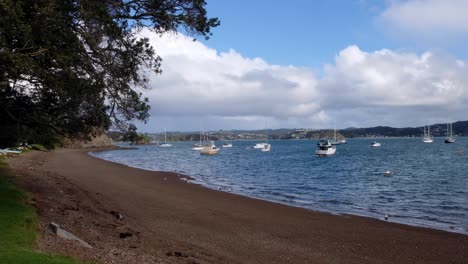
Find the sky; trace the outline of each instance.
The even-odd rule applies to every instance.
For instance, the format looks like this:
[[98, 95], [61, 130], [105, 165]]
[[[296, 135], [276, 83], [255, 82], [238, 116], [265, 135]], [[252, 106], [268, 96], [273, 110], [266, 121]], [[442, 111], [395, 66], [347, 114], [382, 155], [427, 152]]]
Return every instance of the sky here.
[[200, 39], [193, 42], [193, 36], [172, 33], [159, 36], [147, 30], [142, 30], [141, 35], [149, 38], [157, 53], [163, 59], [161, 75], [148, 74], [151, 89], [142, 91], [149, 98], [151, 107], [150, 120], [145, 124], [138, 124], [139, 130], [145, 132], [183, 131], [281, 128], [332, 128], [335, 122], [337, 128], [378, 126], [411, 127], [468, 119], [468, 16], [464, 15], [468, 7], [468, 0], [340, 0], [318, 1], [295, 0], [285, 1], [223, 1], [207, 0], [208, 16], [220, 18], [222, 24], [213, 30], [213, 36], [208, 40]]

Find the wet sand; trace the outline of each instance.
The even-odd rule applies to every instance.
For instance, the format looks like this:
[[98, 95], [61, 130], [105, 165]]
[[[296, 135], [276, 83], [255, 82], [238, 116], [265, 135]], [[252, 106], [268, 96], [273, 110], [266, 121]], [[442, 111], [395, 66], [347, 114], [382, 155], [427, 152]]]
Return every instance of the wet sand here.
[[[82, 150], [63, 149], [51, 152], [31, 152], [11, 159], [9, 164], [23, 186], [32, 192], [41, 222], [41, 228], [46, 229], [47, 222], [54, 220], [78, 234], [96, 248], [91, 250], [81, 249], [69, 243], [64, 243], [42, 229], [41, 249], [77, 255], [81, 259], [120, 263], [468, 263], [468, 236], [437, 230], [403, 225], [381, 220], [349, 215], [335, 215], [282, 205], [209, 189], [182, 180], [174, 173], [146, 171], [94, 158]], [[111, 210], [121, 212], [126, 218], [120, 221], [110, 214]], [[119, 235], [124, 229], [134, 235], [129, 238], [120, 239]]]

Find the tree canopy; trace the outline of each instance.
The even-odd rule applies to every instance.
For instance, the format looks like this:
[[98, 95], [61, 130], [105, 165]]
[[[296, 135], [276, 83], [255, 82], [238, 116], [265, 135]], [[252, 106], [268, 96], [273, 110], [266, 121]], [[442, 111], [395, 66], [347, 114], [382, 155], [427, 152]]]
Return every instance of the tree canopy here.
[[66, 136], [89, 135], [95, 128], [126, 127], [129, 121], [134, 120], [146, 121], [149, 115], [149, 107], [147, 98], [143, 98], [139, 88], [147, 88], [148, 79], [142, 68], [160, 73], [161, 60], [147, 38], [141, 38], [138, 34], [142, 28], [149, 28], [158, 33], [164, 33], [170, 31], [183, 31], [193, 36], [210, 37], [212, 28], [219, 25], [218, 18], [208, 18], [205, 0], [0, 0], [0, 146], [29, 141], [51, 144], [60, 135]]

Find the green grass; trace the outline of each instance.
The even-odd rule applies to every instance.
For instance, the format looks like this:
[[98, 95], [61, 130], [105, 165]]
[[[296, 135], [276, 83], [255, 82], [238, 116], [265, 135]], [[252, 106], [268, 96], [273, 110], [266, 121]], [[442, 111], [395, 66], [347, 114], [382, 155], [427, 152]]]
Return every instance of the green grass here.
[[36, 246], [35, 242], [37, 229], [37, 218], [34, 209], [27, 205], [28, 197], [26, 193], [19, 189], [14, 185], [12, 177], [6, 172], [4, 158], [0, 156], [0, 263], [5, 264], [34, 264], [38, 263], [45, 264], [77, 264], [78, 262], [69, 257], [59, 256], [42, 253], [35, 250]]

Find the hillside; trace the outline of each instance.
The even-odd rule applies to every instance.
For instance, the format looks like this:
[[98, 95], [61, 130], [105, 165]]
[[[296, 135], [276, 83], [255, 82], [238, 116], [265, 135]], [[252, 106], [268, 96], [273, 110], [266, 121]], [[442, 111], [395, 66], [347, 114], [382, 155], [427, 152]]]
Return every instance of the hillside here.
[[[267, 134], [269, 139], [310, 139], [333, 138], [333, 130], [327, 129], [286, 129], [253, 130], [210, 131], [205, 133], [208, 135], [209, 140], [255, 140], [266, 139]], [[414, 127], [396, 128], [385, 126], [376, 126], [378, 127], [360, 128], [350, 128], [337, 130], [337, 139], [346, 138], [379, 137], [422, 137], [424, 127]], [[167, 132], [167, 137], [168, 141], [199, 141], [199, 132]], [[468, 121], [458, 121], [453, 124], [453, 133], [457, 136], [468, 136]], [[446, 136], [446, 124], [433, 124], [430, 128], [432, 136]], [[163, 133], [144, 133], [151, 141], [160, 141], [164, 139]], [[123, 133], [110, 131], [106, 134], [115, 141], [121, 141]]]

